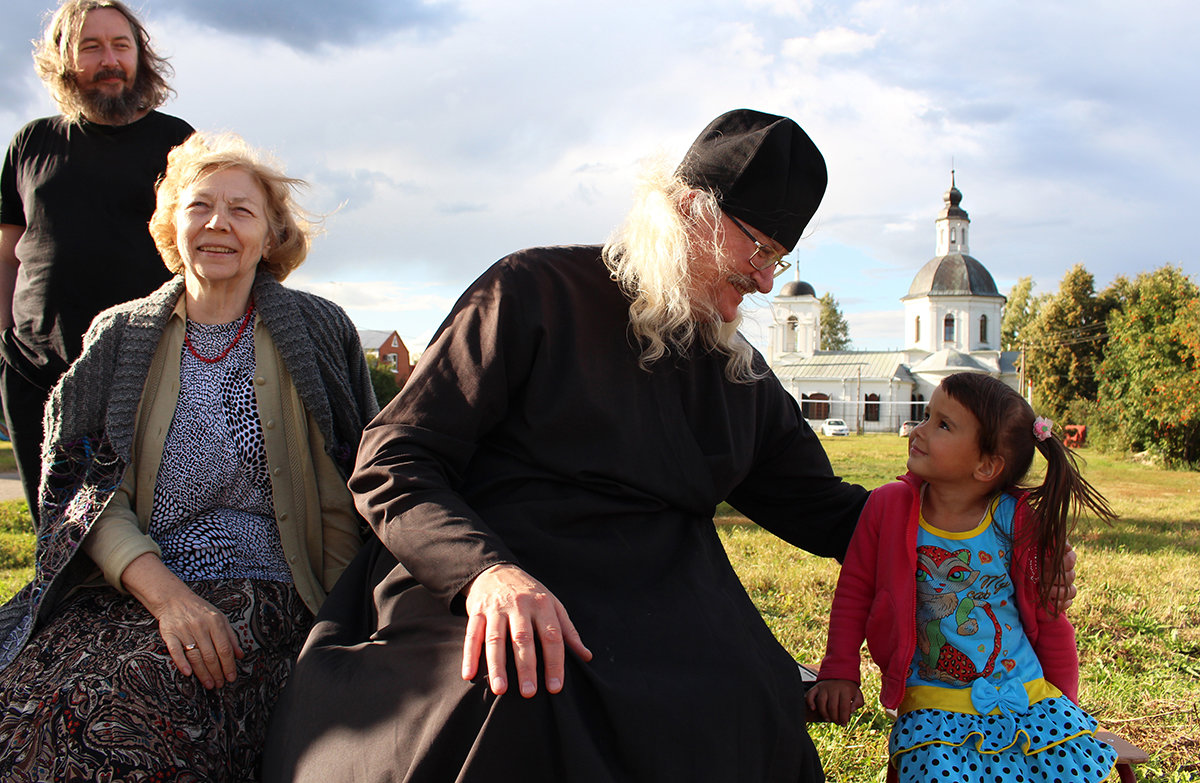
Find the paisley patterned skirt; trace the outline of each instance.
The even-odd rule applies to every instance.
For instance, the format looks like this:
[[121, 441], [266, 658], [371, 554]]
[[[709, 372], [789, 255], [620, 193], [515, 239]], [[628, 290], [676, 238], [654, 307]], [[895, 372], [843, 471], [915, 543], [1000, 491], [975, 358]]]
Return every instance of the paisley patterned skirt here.
[[12, 782], [59, 780], [180, 781], [238, 781], [259, 779], [259, 759], [269, 713], [288, 676], [313, 619], [291, 584], [254, 580], [191, 582], [190, 588], [227, 615], [244, 651], [236, 681], [211, 691], [176, 669], [159, 635], [155, 618], [135, 599], [107, 587], [84, 589], [69, 597], [0, 677], [0, 780]]

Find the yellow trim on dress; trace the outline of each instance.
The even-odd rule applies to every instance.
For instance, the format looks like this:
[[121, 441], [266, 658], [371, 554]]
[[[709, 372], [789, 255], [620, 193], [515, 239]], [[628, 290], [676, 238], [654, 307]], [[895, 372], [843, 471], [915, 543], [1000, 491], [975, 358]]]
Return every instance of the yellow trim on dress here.
[[[967, 687], [943, 687], [931, 686], [908, 686], [903, 699], [897, 710], [898, 715], [918, 709], [933, 709], [973, 715], [980, 715], [973, 705], [971, 698], [971, 689]], [[1048, 698], [1062, 697], [1062, 692], [1043, 678], [1023, 684], [1031, 705]], [[998, 706], [989, 713], [993, 715], [1002, 714]]]
[[951, 540], [963, 540], [972, 538], [982, 533], [993, 523], [994, 515], [1002, 496], [999, 492], [990, 501], [978, 525], [970, 530], [958, 532], [944, 530], [936, 527], [926, 521], [923, 514], [923, 503], [918, 518], [918, 524], [927, 532], [938, 537]]
[[1031, 752], [1031, 739], [1025, 729], [1018, 729], [1012, 741], [1008, 746], [994, 750], [984, 750], [982, 744], [985, 738], [981, 730], [973, 730], [959, 744], [945, 740], [931, 740], [910, 746], [889, 755], [889, 763], [894, 767], [898, 766], [896, 761], [904, 754], [920, 748], [935, 745], [940, 745], [965, 747], [972, 738], [976, 739], [974, 750], [982, 755], [997, 755], [1008, 751], [1018, 744], [1019, 739], [1024, 736], [1025, 740], [1021, 751], [1025, 756], [1037, 754], [1079, 738], [1089, 736], [1094, 736], [1095, 732], [1084, 729], [1075, 734], [1061, 738], [1051, 743]]

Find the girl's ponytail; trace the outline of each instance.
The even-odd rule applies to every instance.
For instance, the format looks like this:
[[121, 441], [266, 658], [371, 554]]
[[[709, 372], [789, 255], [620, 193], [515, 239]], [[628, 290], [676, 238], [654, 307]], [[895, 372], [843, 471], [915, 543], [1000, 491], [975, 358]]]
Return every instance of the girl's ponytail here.
[[1074, 528], [1080, 511], [1085, 509], [1096, 517], [1110, 522], [1118, 518], [1101, 494], [1081, 475], [1076, 454], [1053, 433], [1051, 421], [1037, 416], [1030, 436], [1047, 463], [1045, 478], [1041, 485], [1029, 488], [1027, 501], [1038, 524], [1028, 530], [1031, 543], [1035, 543], [1041, 565], [1041, 578], [1039, 582], [1039, 597], [1044, 607], [1051, 608], [1050, 593], [1055, 583], [1063, 577], [1063, 560], [1069, 535]]

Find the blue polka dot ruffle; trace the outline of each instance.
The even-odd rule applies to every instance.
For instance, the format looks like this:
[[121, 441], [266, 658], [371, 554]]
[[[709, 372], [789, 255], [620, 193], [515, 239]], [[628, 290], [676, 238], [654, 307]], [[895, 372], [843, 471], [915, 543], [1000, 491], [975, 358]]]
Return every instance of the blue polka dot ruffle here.
[[1004, 783], [1030, 781], [1102, 781], [1109, 775], [1116, 761], [1116, 754], [1111, 747], [1091, 736], [1097, 727], [1094, 719], [1066, 698], [1049, 698], [1032, 705], [1025, 715], [971, 715], [932, 709], [915, 710], [900, 717], [891, 734], [889, 750], [902, 780], [939, 781], [975, 781], [979, 783]]

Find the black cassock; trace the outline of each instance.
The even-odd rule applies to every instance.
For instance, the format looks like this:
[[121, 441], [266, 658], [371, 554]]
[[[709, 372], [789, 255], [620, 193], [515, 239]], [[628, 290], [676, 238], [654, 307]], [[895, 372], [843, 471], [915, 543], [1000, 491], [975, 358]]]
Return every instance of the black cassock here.
[[[365, 431], [351, 488], [380, 540], [369, 543], [327, 600], [273, 719], [264, 766], [266, 780], [338, 781], [809, 781], [823, 778], [806, 730], [802, 684], [795, 664], [769, 631], [728, 562], [712, 522], [716, 505], [725, 499], [757, 523], [813, 554], [841, 557], [867, 493], [836, 478], [819, 442], [773, 374], [749, 385], [726, 380], [724, 357], [699, 347], [643, 369], [628, 324], [628, 301], [603, 265], [597, 246], [528, 249], [494, 265], [461, 297], [401, 393]], [[477, 573], [498, 562], [515, 562], [548, 587], [563, 603], [594, 658], [586, 664], [568, 653], [563, 692], [549, 696], [541, 683], [534, 699], [520, 698], [509, 654], [509, 694], [493, 697], [482, 675], [467, 683], [460, 677], [465, 622], [460, 591]]]

